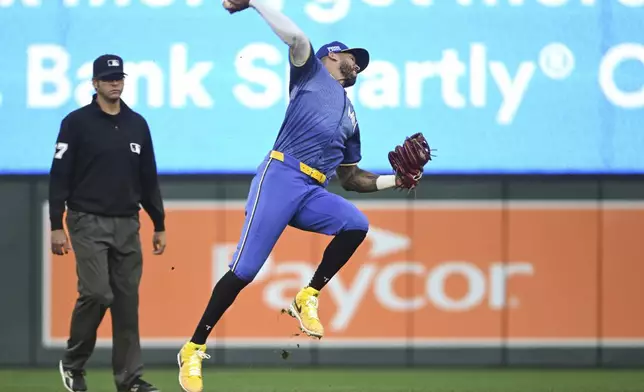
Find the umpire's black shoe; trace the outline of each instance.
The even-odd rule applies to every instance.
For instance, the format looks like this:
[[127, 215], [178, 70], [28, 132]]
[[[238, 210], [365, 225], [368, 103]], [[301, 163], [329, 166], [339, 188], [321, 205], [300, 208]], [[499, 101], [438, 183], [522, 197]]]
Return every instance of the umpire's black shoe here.
[[80, 392], [87, 391], [87, 385], [85, 379], [85, 372], [82, 370], [77, 370], [68, 368], [63, 366], [62, 359], [59, 363], [59, 369], [62, 379], [64, 386], [68, 391], [73, 392]]
[[160, 390], [151, 384], [141, 379], [142, 378], [137, 378], [132, 382], [128, 388], [124, 389], [120, 389], [119, 392], [161, 392]]

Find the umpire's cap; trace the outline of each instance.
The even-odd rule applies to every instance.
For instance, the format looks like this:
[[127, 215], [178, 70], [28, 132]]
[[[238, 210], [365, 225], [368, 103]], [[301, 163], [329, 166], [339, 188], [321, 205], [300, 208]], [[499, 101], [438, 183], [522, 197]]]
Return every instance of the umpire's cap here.
[[334, 52], [351, 53], [355, 57], [356, 63], [360, 69], [359, 69], [358, 73], [364, 71], [368, 65], [370, 60], [369, 52], [365, 49], [361, 48], [350, 48], [342, 42], [337, 41], [333, 41], [320, 47], [316, 53], [316, 58], [321, 59], [329, 54], [327, 53]]
[[95, 59], [93, 65], [93, 78], [100, 80], [118, 80], [123, 79], [126, 74], [124, 73], [123, 62], [122, 58], [116, 55], [110, 54], [104, 54]]

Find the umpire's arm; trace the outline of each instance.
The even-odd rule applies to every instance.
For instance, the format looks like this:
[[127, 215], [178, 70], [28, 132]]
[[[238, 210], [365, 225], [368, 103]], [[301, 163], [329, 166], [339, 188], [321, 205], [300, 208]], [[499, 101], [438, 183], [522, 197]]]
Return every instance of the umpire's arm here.
[[74, 163], [78, 147], [73, 126], [69, 117], [65, 117], [62, 121], [56, 143], [54, 156], [50, 171], [49, 180], [49, 210], [51, 230], [63, 230], [63, 217], [65, 210], [65, 204], [71, 192]]
[[155, 232], [165, 232], [165, 226], [164, 222], [165, 218], [164, 208], [159, 185], [156, 161], [152, 139], [147, 121], [143, 120], [145, 131], [145, 143], [141, 152], [141, 172], [142, 190], [141, 205], [150, 217], [153, 223]]

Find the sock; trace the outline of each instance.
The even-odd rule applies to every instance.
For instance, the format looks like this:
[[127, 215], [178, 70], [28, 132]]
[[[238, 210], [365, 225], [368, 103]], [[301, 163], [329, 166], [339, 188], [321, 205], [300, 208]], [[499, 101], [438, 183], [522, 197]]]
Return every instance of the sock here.
[[309, 286], [317, 290], [321, 290], [339, 270], [343, 267], [366, 237], [367, 232], [362, 230], [348, 230], [340, 233], [331, 241], [325, 250], [322, 260], [311, 280]]
[[217, 283], [213, 289], [209, 302], [197, 327], [191, 340], [192, 343], [203, 345], [216, 324], [225, 312], [235, 300], [237, 296], [248, 283], [237, 277], [232, 271], [228, 271]]

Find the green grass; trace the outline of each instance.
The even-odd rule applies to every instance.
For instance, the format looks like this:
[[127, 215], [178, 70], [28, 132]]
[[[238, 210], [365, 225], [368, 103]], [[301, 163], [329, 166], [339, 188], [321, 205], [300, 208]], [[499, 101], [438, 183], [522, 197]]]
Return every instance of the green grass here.
[[[395, 392], [569, 392], [644, 392], [644, 371], [568, 370], [387, 370], [380, 369], [368, 370], [277, 370], [224, 370], [205, 368], [205, 392]], [[33, 392], [65, 392], [58, 373], [54, 370], [0, 370], [0, 392], [18, 391]], [[172, 369], [148, 370], [144, 377], [165, 392], [180, 392], [176, 370]], [[110, 371], [91, 369], [88, 373], [89, 392], [115, 392]]]

